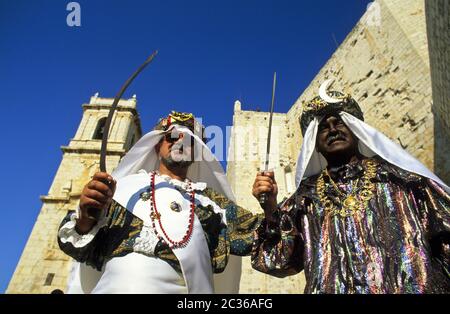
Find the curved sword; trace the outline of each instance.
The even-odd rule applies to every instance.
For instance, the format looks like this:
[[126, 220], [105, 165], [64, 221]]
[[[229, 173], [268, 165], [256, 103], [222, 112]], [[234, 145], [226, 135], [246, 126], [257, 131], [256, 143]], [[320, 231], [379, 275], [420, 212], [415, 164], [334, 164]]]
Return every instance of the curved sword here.
[[[158, 52], [159, 51], [155, 51], [151, 56], [147, 58], [145, 62], [133, 73], [123, 85], [115, 97], [111, 107], [106, 121], [104, 127], [103, 135], [102, 139], [100, 155], [100, 172], [106, 172], [106, 161], [107, 145], [110, 128], [113, 116], [119, 102], [121, 98], [125, 91], [132, 82], [145, 67], [151, 62]], [[98, 220], [100, 216], [100, 212], [94, 209], [88, 209], [87, 212], [89, 218], [96, 220]], [[111, 182], [107, 182], [108, 186]]]
[[155, 51], [128, 79], [123, 85], [115, 97], [109, 112], [107, 119], [105, 123], [103, 135], [102, 140], [100, 155], [100, 172], [106, 172], [106, 157], [107, 145], [110, 127], [113, 116], [116, 109], [119, 101], [125, 91], [132, 82], [141, 71], [151, 62], [158, 52], [159, 51]]

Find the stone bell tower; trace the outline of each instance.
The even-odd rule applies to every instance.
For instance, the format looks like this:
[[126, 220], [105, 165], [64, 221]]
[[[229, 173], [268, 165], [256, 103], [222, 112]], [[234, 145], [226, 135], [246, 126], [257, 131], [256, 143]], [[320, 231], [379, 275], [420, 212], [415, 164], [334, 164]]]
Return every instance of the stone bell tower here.
[[[59, 250], [57, 242], [57, 232], [60, 222], [67, 213], [77, 208], [81, 191], [83, 187], [94, 173], [99, 171], [99, 158], [101, 143], [105, 121], [113, 101], [111, 98], [99, 98], [97, 92], [90, 100], [89, 104], [83, 104], [83, 116], [75, 136], [70, 142], [68, 146], [62, 146], [63, 158], [47, 195], [41, 196], [42, 207], [8, 287], [5, 293], [49, 293], [56, 289], [65, 290], [72, 263], [72, 259]], [[137, 101], [135, 95], [127, 100], [121, 99], [113, 118], [109, 135], [107, 159], [107, 170], [110, 174], [118, 164], [121, 158], [142, 135], [139, 117], [136, 109]]]

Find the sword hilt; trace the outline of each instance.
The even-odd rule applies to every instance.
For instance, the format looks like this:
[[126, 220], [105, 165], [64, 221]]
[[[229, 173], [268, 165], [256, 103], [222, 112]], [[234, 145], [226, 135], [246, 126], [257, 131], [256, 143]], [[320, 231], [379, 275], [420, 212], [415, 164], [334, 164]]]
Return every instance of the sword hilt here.
[[268, 199], [268, 195], [267, 193], [263, 193], [259, 195], [258, 200], [261, 206], [264, 206]]
[[[264, 208], [267, 201], [268, 201], [269, 195], [267, 192], [263, 192], [258, 196], [258, 200], [261, 206]], [[262, 175], [266, 176], [266, 174], [268, 171], [268, 156], [266, 160], [265, 171], [261, 172]]]
[[[86, 211], [87, 214], [87, 218], [97, 221], [99, 221], [102, 215], [104, 210], [102, 210], [95, 208], [88, 208]], [[112, 188], [112, 181], [106, 180], [100, 180], [111, 188]]]

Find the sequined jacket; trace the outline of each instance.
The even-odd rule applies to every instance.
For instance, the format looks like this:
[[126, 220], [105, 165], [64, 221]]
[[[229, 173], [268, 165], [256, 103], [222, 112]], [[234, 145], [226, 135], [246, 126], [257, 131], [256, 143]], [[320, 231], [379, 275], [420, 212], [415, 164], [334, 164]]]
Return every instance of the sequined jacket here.
[[[255, 243], [252, 253], [252, 266], [258, 270], [279, 277], [289, 276], [304, 270], [306, 281], [305, 293], [450, 293], [450, 197], [440, 186], [433, 181], [403, 170], [376, 157], [376, 170], [374, 195], [367, 204], [348, 217], [340, 217], [324, 210], [323, 202], [317, 192], [318, 176], [311, 177], [302, 182], [301, 188], [274, 213], [274, 220], [278, 222], [269, 228], [265, 219], [255, 233]], [[338, 188], [346, 193], [360, 190], [361, 178], [365, 170], [361, 161], [332, 170], [331, 176], [339, 178], [336, 182]], [[341, 206], [340, 196], [331, 182], [325, 182], [325, 192], [336, 206]]]
[[[214, 212], [211, 206], [205, 207], [197, 204], [195, 212], [203, 228], [210, 253], [213, 272], [220, 273], [225, 269], [230, 254], [241, 256], [250, 255], [254, 232], [264, 218], [260, 215], [254, 215], [250, 212], [238, 206], [223, 196], [206, 187], [204, 191], [198, 192], [208, 197], [220, 207], [226, 210], [226, 217], [227, 225], [223, 224], [220, 214]], [[99, 229], [94, 238], [86, 246], [76, 247], [70, 242], [63, 243], [58, 236], [58, 242], [61, 249], [67, 254], [79, 262], [85, 263], [100, 271], [106, 262], [115, 257], [120, 257], [136, 251], [135, 244], [140, 235], [144, 225], [142, 220], [134, 215], [114, 200], [106, 213], [106, 224]], [[160, 240], [156, 245], [154, 256], [158, 257], [170, 264], [173, 268], [181, 274], [181, 268], [178, 260], [170, 248], [164, 241]], [[69, 212], [62, 222], [60, 228], [72, 219], [72, 213]]]

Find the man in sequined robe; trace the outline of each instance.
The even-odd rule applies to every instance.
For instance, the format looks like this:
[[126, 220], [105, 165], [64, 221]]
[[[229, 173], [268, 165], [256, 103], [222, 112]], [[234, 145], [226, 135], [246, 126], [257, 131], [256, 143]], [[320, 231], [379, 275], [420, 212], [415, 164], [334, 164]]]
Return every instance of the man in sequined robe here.
[[140, 139], [125, 156], [111, 175], [101, 172], [97, 173], [82, 191], [79, 209], [75, 212], [69, 212], [62, 222], [58, 234], [59, 247], [67, 254], [76, 260], [73, 269], [67, 293], [214, 293], [237, 293], [239, 288], [240, 271], [240, 256], [249, 255], [251, 251], [254, 231], [262, 219], [262, 215], [254, 215], [234, 203], [234, 198], [220, 163], [204, 143], [203, 128], [191, 114], [172, 112], [167, 118], [161, 119], [155, 129]]
[[273, 173], [258, 174], [253, 187], [253, 195], [258, 198], [261, 193], [268, 193], [269, 198], [264, 207], [266, 218], [257, 230], [252, 255], [252, 267], [260, 271], [278, 277], [290, 276], [304, 270], [306, 281], [305, 293], [450, 293], [450, 287], [450, 199], [448, 186], [412, 156], [375, 129], [363, 122], [363, 115], [359, 106], [351, 96], [335, 91], [322, 97], [318, 96], [304, 105], [300, 122], [304, 140], [298, 160], [296, 177], [297, 191], [289, 198], [278, 206], [276, 201], [277, 187]]

